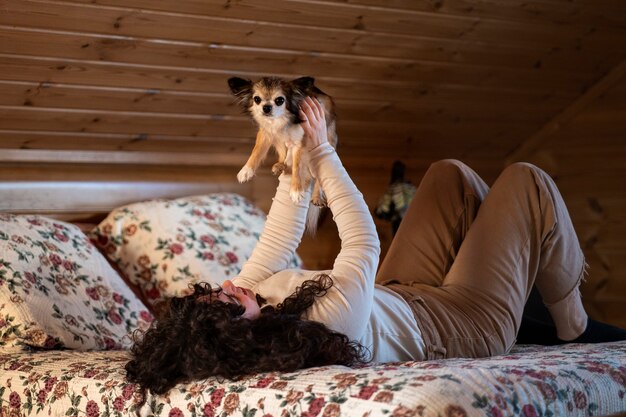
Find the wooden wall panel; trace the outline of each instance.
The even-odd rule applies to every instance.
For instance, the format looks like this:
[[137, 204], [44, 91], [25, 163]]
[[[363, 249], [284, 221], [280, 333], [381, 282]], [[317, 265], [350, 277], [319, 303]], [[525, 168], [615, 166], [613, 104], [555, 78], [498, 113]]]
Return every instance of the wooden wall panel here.
[[529, 159], [545, 169], [554, 177], [563, 195], [571, 215], [589, 266], [589, 276], [582, 286], [583, 300], [593, 316], [626, 328], [626, 238], [626, 115], [623, 108], [626, 101], [626, 77], [622, 77], [615, 85], [608, 86], [606, 90], [552, 134], [546, 136], [531, 154], [527, 155]]

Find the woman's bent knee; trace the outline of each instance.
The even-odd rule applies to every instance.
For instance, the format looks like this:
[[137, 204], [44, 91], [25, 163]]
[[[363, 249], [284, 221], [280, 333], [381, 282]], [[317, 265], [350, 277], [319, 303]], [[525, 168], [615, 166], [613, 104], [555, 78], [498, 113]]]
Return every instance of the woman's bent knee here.
[[456, 172], [469, 167], [461, 161], [454, 159], [443, 159], [435, 162], [430, 165], [429, 170], [439, 171], [447, 171]]
[[459, 160], [453, 159], [443, 159], [431, 164], [422, 181], [424, 183], [429, 184], [436, 188], [446, 188], [452, 190], [461, 190], [464, 196], [475, 195], [480, 202], [484, 198], [489, 188], [479, 176], [468, 166]]
[[524, 162], [517, 162], [505, 167], [497, 181], [505, 181], [508, 183], [513, 183], [517, 185], [532, 184], [532, 185], [539, 184], [546, 181], [547, 178], [550, 178], [548, 174], [540, 168], [530, 163]]
[[533, 175], [531, 176], [542, 175], [547, 175], [542, 169], [530, 163], [526, 162], [515, 162], [504, 169], [501, 175], [526, 176]]
[[466, 172], [470, 171], [470, 169], [467, 165], [460, 161], [455, 159], [442, 159], [431, 164], [425, 176], [432, 176], [439, 179], [453, 180], [454, 179], [458, 180], [464, 177]]

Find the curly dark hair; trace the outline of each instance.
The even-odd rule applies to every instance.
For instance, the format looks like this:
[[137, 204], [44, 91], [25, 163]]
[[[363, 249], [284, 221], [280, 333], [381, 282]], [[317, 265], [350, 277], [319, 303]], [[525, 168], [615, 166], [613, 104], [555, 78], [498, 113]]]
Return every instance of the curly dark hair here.
[[301, 319], [302, 313], [312, 305], [317, 297], [324, 296], [334, 283], [330, 276], [322, 274], [317, 279], [305, 281], [296, 291], [275, 308], [271, 306], [262, 307], [260, 318], [252, 320], [241, 317], [245, 309], [239, 305], [215, 301], [209, 303], [196, 300], [215, 291], [208, 283], [194, 284], [194, 294], [184, 297], [170, 299], [168, 307], [145, 333], [135, 334], [135, 342], [131, 350], [132, 358], [126, 365], [127, 379], [156, 394], [163, 394], [179, 383], [214, 376], [230, 379], [235, 379], [255, 373], [273, 371], [289, 372], [303, 368], [336, 364], [350, 366], [367, 362], [367, 351], [362, 345], [349, 339], [346, 335], [333, 331], [320, 322]]

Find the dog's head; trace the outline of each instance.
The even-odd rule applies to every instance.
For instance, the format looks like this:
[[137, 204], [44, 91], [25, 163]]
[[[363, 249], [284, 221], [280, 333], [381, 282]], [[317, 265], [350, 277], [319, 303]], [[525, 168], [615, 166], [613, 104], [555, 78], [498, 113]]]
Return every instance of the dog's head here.
[[315, 90], [313, 77], [302, 77], [289, 81], [276, 77], [264, 77], [256, 82], [232, 76], [228, 81], [231, 91], [238, 99], [239, 103], [246, 112], [250, 113], [255, 120], [261, 125], [279, 122], [286, 123], [300, 123], [298, 107], [305, 96], [313, 94]]

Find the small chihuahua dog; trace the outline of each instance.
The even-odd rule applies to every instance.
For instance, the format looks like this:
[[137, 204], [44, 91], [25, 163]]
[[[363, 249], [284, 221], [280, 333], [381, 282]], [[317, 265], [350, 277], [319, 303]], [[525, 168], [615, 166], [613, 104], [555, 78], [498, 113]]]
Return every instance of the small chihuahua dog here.
[[[299, 106], [306, 96], [315, 97], [322, 105], [325, 112], [328, 140], [332, 147], [337, 147], [335, 106], [332, 98], [316, 87], [312, 77], [302, 77], [289, 81], [276, 77], [264, 77], [255, 82], [237, 77], [233, 77], [228, 80], [229, 88], [245, 112], [251, 115], [259, 128], [256, 138], [256, 143], [248, 160], [237, 176], [239, 182], [245, 182], [251, 179], [273, 145], [278, 155], [278, 161], [272, 167], [272, 172], [277, 175], [290, 168], [292, 173], [290, 192], [291, 199], [296, 203], [300, 202], [311, 185], [312, 177], [309, 167], [309, 158], [303, 143], [304, 131], [300, 125]], [[311, 201], [315, 206], [322, 207], [327, 203], [319, 182], [315, 180]], [[315, 229], [316, 218], [312, 219], [307, 216], [307, 228], [310, 232]]]

